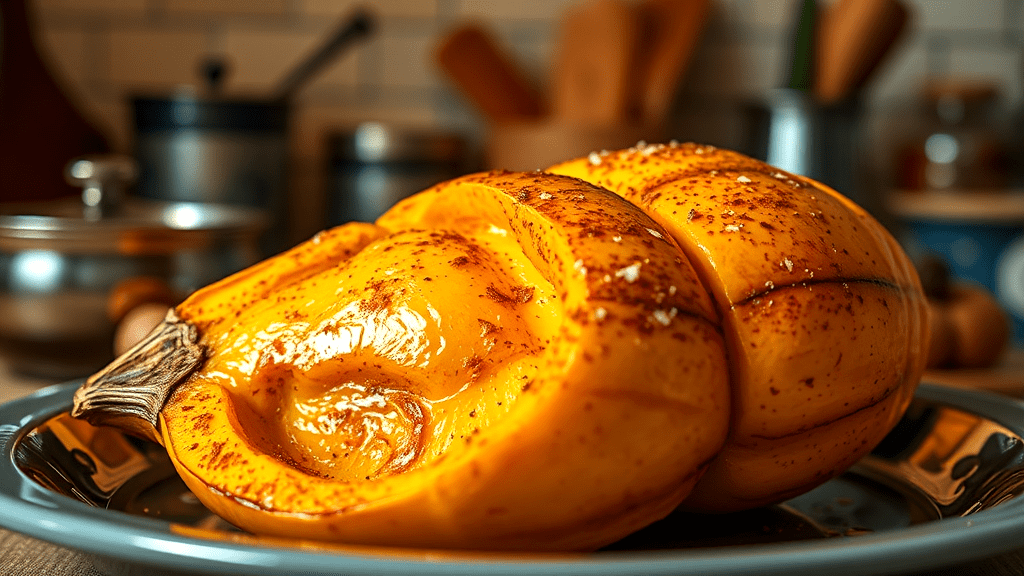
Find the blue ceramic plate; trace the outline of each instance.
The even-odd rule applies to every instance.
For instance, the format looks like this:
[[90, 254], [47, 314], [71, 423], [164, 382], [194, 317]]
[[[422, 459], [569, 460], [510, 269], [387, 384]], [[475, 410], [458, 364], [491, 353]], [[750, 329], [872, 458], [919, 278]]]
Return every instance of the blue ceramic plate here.
[[738, 514], [711, 517], [677, 513], [601, 551], [589, 554], [498, 554], [340, 546], [297, 540], [273, 539], [242, 533], [210, 514], [178, 480], [162, 449], [107, 428], [96, 428], [68, 417], [74, 381], [0, 407], [0, 526], [93, 555], [98, 569], [119, 574], [186, 573], [362, 576], [391, 574], [584, 575], [636, 574], [659, 575], [812, 575], [875, 574], [928, 569], [983, 558], [1021, 548], [1024, 528], [1024, 448], [1024, 405], [1000, 396], [922, 385], [905, 418], [881, 445], [846, 474], [809, 493], [780, 505]]

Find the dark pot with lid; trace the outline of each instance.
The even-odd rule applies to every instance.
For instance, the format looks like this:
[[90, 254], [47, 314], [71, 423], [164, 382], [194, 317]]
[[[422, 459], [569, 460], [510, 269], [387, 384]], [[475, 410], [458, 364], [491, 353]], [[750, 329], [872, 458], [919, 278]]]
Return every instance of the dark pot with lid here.
[[260, 208], [273, 216], [270, 234], [262, 241], [264, 253], [268, 255], [285, 247], [286, 241], [287, 138], [288, 108], [286, 103], [254, 100], [204, 98], [185, 92], [168, 97], [140, 96], [132, 100], [135, 125], [135, 153], [140, 169], [137, 192], [140, 197], [177, 202], [197, 202]]
[[457, 133], [386, 125], [375, 122], [363, 122], [350, 131], [332, 135], [329, 140], [331, 187], [328, 199], [328, 225], [338, 225], [353, 221], [372, 222], [397, 202], [410, 195], [473, 170], [477, 168], [466, 139]]
[[138, 193], [141, 197], [172, 201], [205, 202], [261, 208], [271, 215], [271, 230], [261, 242], [265, 255], [277, 252], [289, 245], [287, 225], [288, 135], [290, 105], [298, 91], [348, 47], [368, 36], [373, 26], [372, 13], [358, 8], [350, 15], [345, 16], [319, 47], [301, 61], [274, 89], [263, 96], [226, 96], [221, 89], [229, 68], [227, 62], [214, 58], [204, 62], [201, 67], [206, 91], [188, 90], [169, 95], [138, 95], [131, 100], [135, 129], [135, 154], [140, 165]]
[[129, 158], [108, 156], [80, 159], [70, 164], [67, 179], [83, 187], [82, 199], [70, 198], [47, 202], [0, 205], [0, 318], [0, 352], [10, 367], [22, 373], [57, 378], [84, 376], [102, 367], [114, 357], [113, 344], [118, 325], [134, 307], [155, 302], [165, 306], [173, 305], [193, 291], [256, 262], [260, 257], [258, 239], [269, 223], [266, 214], [258, 209], [209, 203], [165, 202], [126, 197], [122, 194], [137, 170]]

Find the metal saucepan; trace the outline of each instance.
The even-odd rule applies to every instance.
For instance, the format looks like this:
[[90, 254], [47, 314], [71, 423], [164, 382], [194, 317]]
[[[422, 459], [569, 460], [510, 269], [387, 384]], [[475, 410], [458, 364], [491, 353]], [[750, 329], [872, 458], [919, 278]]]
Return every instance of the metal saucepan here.
[[456, 133], [406, 127], [396, 127], [374, 122], [363, 122], [352, 130], [331, 135], [328, 142], [331, 178], [330, 192], [328, 199], [327, 224], [332, 226], [351, 221], [372, 222], [399, 200], [441, 182], [472, 171], [477, 167], [469, 152], [470, 147], [466, 139]]
[[68, 180], [83, 186], [82, 202], [74, 198], [54, 202], [0, 205], [0, 334], [0, 352], [12, 368], [23, 373], [56, 378], [80, 377], [101, 367], [114, 357], [113, 343], [119, 323], [137, 306], [154, 302], [164, 306], [175, 304], [194, 290], [255, 262], [260, 256], [257, 238], [268, 225], [265, 212], [252, 208], [188, 202], [171, 203], [123, 197], [123, 191], [135, 173], [134, 162], [124, 157], [99, 157], [76, 160], [68, 167]]
[[135, 130], [135, 154], [140, 165], [137, 193], [140, 197], [171, 201], [208, 202], [262, 208], [272, 215], [271, 230], [261, 243], [265, 253], [273, 253], [287, 247], [287, 189], [289, 108], [296, 93], [330, 62], [354, 42], [367, 36], [374, 26], [370, 12], [358, 10], [345, 18], [319, 48], [297, 66], [265, 97], [238, 98], [222, 95], [220, 88], [227, 70], [227, 64], [215, 59], [203, 65], [207, 92], [192, 90], [169, 95], [139, 95], [132, 99]]

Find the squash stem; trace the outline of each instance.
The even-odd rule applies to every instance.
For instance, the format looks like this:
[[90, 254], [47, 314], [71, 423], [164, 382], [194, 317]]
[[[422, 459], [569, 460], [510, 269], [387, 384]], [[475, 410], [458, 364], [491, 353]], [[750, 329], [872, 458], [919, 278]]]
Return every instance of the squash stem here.
[[172, 308], [163, 321], [145, 338], [106, 367], [92, 376], [76, 391], [71, 415], [99, 426], [113, 426], [135, 435], [162, 444], [159, 430], [159, 414], [166, 400], [176, 385], [189, 376], [205, 359], [205, 349], [198, 341], [198, 332], [195, 326], [181, 319]]

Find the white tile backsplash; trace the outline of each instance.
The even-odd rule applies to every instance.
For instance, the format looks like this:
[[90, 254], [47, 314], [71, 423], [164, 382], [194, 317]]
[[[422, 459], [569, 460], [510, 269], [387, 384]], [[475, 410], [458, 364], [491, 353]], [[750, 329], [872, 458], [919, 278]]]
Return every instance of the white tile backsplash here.
[[733, 99], [746, 100], [767, 90], [778, 87], [784, 82], [786, 73], [785, 54], [769, 44], [744, 42], [741, 38], [734, 38], [701, 46], [688, 74], [684, 88], [687, 93], [721, 99]]
[[871, 100], [878, 103], [898, 102], [902, 100], [912, 100], [916, 98], [925, 79], [928, 75], [929, 52], [926, 46], [921, 42], [905, 42], [898, 51], [893, 54], [881, 64], [878, 74], [867, 88]]
[[529, 20], [550, 21], [558, 18], [562, 13], [579, 2], [572, 0], [462, 0], [457, 3], [455, 15], [459, 18], [487, 22], [505, 19], [514, 20]]
[[994, 79], [999, 88], [1002, 99], [1010, 101], [1019, 101], [1021, 97], [1021, 76], [1024, 71], [1021, 65], [1021, 54], [1019, 50], [999, 45], [993, 46], [966, 47], [951, 52], [949, 59], [950, 69], [969, 71], [966, 75], [974, 77]]
[[434, 60], [435, 43], [432, 37], [399, 35], [397, 36], [385, 35], [380, 38], [383, 55], [381, 80], [383, 87], [418, 88], [429, 89], [435, 87], [440, 79], [433, 64]]
[[793, 24], [802, 0], [755, 0], [749, 4], [749, 13], [744, 21], [747, 25], [760, 28], [764, 28], [788, 30]]
[[998, 0], [907, 0], [907, 4], [914, 16], [916, 25], [923, 30], [940, 30], [959, 31], [982, 30], [998, 30], [1002, 27], [1005, 13], [1005, 2]]
[[[259, 90], [269, 86], [358, 3], [351, 0], [261, 0], [257, 2], [175, 0], [34, 0], [43, 27], [41, 40], [64, 75], [86, 92], [96, 92], [97, 85], [106, 85], [108, 93], [145, 85], [167, 86], [194, 80], [196, 59], [205, 53], [224, 53], [235, 66], [228, 84], [240, 90]], [[388, 0], [371, 4], [379, 19], [376, 38], [328, 69], [315, 83], [316, 91], [351, 90], [369, 99], [361, 104], [372, 109], [375, 97], [392, 104], [399, 93], [387, 95], [388, 89], [434, 91], [441, 97], [448, 87], [432, 65], [432, 53], [442, 33], [452, 25], [471, 20], [484, 23], [538, 85], [547, 85], [552, 55], [557, 49], [557, 19], [577, 2], [570, 0]], [[930, 72], [989, 75], [1006, 87], [1009, 100], [1021, 99], [1019, 50], [1024, 39], [1021, 0], [907, 0], [913, 13], [913, 29], [867, 93], [872, 101], [893, 102], [914, 97], [922, 78]], [[789, 33], [799, 0], [717, 0], [712, 7], [712, 18], [682, 91], [693, 95], [742, 100], [782, 82], [788, 53]], [[442, 122], [450, 108], [446, 105], [434, 108]], [[100, 40], [81, 42], [82, 34], [102, 35]], [[430, 105], [431, 98], [418, 98], [410, 106]], [[70, 44], [82, 45], [82, 50], [66, 48]]]
[[255, 30], [247, 28], [239, 29], [229, 28], [223, 35], [223, 53], [230, 67], [225, 88], [233, 92], [252, 93], [267, 92], [276, 88], [288, 73], [299, 64], [301, 60], [319, 46], [322, 41], [322, 32], [263, 29]]
[[197, 79], [197, 65], [207, 52], [208, 36], [205, 32], [192, 29], [184, 30], [160, 28], [125, 28], [110, 31], [108, 39], [108, 51], [103, 59], [108, 65], [105, 76], [96, 80], [105, 81], [124, 90], [139, 89], [168, 89], [185, 84], [195, 84]]

